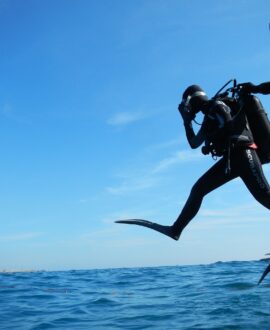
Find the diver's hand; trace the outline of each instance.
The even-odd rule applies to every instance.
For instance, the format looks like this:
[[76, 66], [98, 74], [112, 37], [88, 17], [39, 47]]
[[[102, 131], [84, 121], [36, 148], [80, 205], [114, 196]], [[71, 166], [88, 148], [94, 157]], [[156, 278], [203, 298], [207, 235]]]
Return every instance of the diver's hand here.
[[238, 85], [239, 88], [240, 86], [240, 91], [244, 93], [256, 93], [257, 91], [256, 87], [253, 83], [249, 82], [245, 83], [243, 83]]
[[180, 103], [178, 107], [178, 109], [183, 119], [184, 123], [185, 124], [189, 124], [195, 117], [196, 116], [189, 111], [188, 110], [184, 105], [183, 103]]

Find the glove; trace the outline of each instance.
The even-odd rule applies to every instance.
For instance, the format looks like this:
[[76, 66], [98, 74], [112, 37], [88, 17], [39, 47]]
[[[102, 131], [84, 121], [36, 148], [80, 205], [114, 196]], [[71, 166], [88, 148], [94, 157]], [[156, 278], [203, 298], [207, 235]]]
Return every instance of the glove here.
[[195, 115], [194, 114], [190, 112], [188, 108], [184, 106], [183, 102], [179, 104], [178, 109], [183, 119], [184, 123], [185, 124], [189, 124], [195, 117]]
[[242, 88], [241, 89], [241, 92], [248, 93], [255, 93], [256, 91], [256, 87], [253, 83], [249, 82], [245, 83], [243, 83], [238, 85], [238, 87]]

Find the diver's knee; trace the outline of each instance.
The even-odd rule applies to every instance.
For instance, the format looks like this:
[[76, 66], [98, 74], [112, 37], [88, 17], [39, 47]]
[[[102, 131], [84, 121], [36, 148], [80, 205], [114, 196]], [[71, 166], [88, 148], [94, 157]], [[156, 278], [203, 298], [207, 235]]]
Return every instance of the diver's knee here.
[[270, 191], [269, 193], [259, 196], [259, 198], [256, 198], [258, 202], [268, 209], [270, 209]]
[[201, 186], [200, 181], [197, 181], [193, 186], [191, 190], [190, 195], [193, 198], [203, 198], [205, 194], [204, 193], [202, 185]]

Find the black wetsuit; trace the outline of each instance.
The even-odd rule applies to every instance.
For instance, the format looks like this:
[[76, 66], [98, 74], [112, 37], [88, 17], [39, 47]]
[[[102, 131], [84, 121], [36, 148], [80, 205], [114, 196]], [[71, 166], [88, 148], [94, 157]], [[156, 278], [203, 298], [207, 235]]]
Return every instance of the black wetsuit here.
[[[191, 148], [197, 148], [205, 141], [206, 153], [210, 151], [213, 155], [222, 157], [195, 183], [185, 205], [176, 221], [170, 227], [146, 220], [140, 219], [129, 219], [116, 221], [116, 223], [129, 224], [137, 225], [149, 228], [170, 237], [175, 240], [178, 240], [183, 230], [186, 226], [194, 217], [197, 213], [205, 196], [212, 191], [224, 184], [238, 177], [242, 179], [246, 186], [257, 201], [270, 210], [270, 187], [264, 175], [261, 162], [256, 150], [257, 147], [253, 140], [253, 136], [249, 127], [245, 111], [237, 111], [243, 107], [236, 99], [212, 100], [209, 101], [202, 89], [198, 85], [194, 85], [186, 89], [196, 95], [183, 94], [183, 99], [178, 108], [183, 118], [186, 131], [187, 138]], [[270, 94], [270, 81], [256, 86], [251, 83], [242, 84], [238, 86], [245, 95], [252, 93]], [[197, 134], [194, 133], [191, 122], [194, 117], [192, 111], [187, 107], [190, 105], [197, 107], [205, 114], [204, 120], [201, 128]], [[262, 148], [260, 154], [265, 163], [270, 161], [270, 157], [265, 157], [264, 153], [268, 153], [266, 142], [266, 150], [262, 152]], [[270, 270], [270, 265], [262, 276], [261, 281]], [[197, 101], [191, 102], [192, 98], [197, 97]], [[199, 98], [202, 102], [197, 102]]]
[[[231, 134], [235, 136], [235, 142], [230, 151], [230, 172], [226, 170], [228, 166], [228, 155], [225, 153], [194, 185], [186, 203], [179, 216], [171, 228], [171, 237], [179, 237], [182, 231], [186, 226], [194, 217], [197, 213], [205, 196], [212, 191], [226, 183], [238, 177], [242, 179], [247, 188], [257, 201], [270, 210], [270, 187], [263, 172], [261, 162], [256, 151], [256, 147], [253, 142], [252, 136], [243, 114], [242, 118], [239, 118], [238, 124], [232, 129]], [[205, 115], [203, 125], [198, 134], [194, 133], [191, 123], [186, 123], [185, 126], [187, 138], [192, 148], [196, 148], [204, 141], [208, 138], [207, 128], [209, 127], [209, 115]], [[255, 93], [270, 94], [270, 81], [257, 86], [249, 83], [242, 86], [250, 93]], [[213, 107], [213, 104], [209, 103], [209, 107]], [[221, 121], [227, 118], [219, 118]], [[224, 117], [226, 115], [224, 110]]]

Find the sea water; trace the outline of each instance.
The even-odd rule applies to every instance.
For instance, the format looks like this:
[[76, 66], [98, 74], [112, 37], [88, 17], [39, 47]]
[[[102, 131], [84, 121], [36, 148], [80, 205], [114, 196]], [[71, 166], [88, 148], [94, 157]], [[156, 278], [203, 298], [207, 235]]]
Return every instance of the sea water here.
[[270, 274], [258, 287], [257, 282], [268, 263], [257, 261], [249, 262], [220, 262], [208, 265], [117, 269], [60, 271], [54, 272], [34, 272], [0, 273], [0, 329], [6, 330], [11, 329], [28, 330], [41, 329], [63, 329], [67, 330], [88, 329], [195, 329], [270, 329]]

